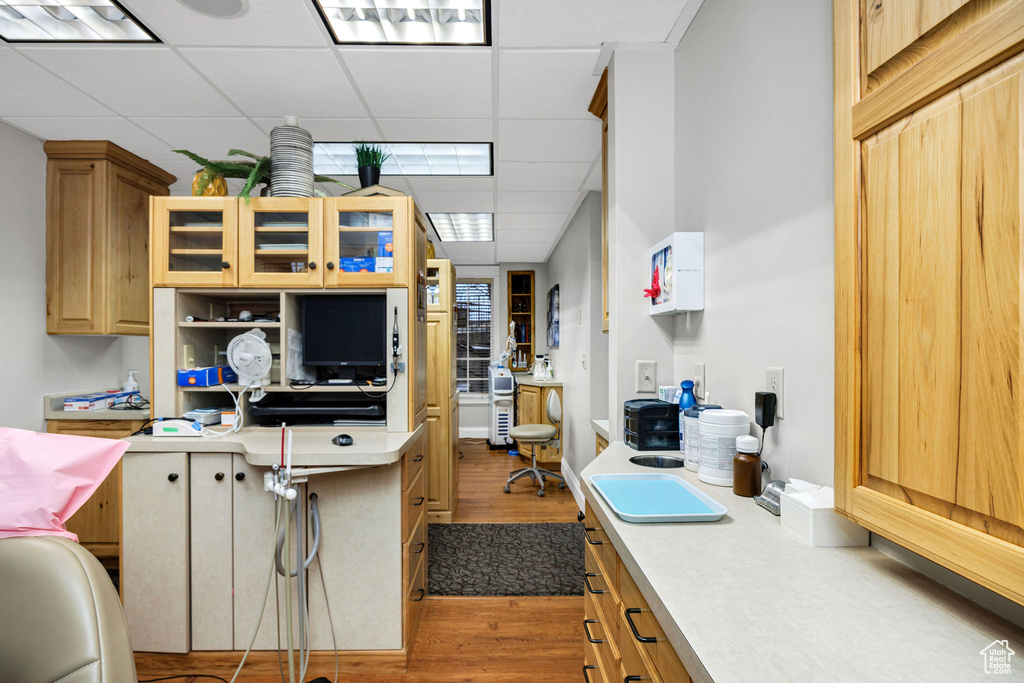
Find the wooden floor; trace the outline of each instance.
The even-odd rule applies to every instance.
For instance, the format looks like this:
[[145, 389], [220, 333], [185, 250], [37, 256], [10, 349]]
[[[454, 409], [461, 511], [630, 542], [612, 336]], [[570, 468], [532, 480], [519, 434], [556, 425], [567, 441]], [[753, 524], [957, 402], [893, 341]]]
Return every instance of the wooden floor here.
[[[551, 683], [580, 680], [583, 661], [583, 597], [433, 597], [425, 599], [420, 625], [414, 643], [408, 671], [404, 674], [379, 674], [371, 671], [341, 672], [337, 682], [408, 683], [512, 682]], [[490, 451], [483, 441], [465, 440], [461, 442], [459, 497], [454, 517], [454, 523], [532, 523], [576, 521], [578, 508], [571, 493], [549, 480], [544, 498], [536, 496], [536, 487], [528, 477], [513, 484], [509, 495], [501, 492], [510, 471], [530, 464], [508, 456], [505, 451]], [[187, 674], [212, 674], [230, 680], [242, 656], [238, 652], [179, 655], [136, 653], [136, 663], [140, 681], [182, 674], [176, 681], [207, 683], [212, 679], [193, 677]], [[237, 683], [275, 683], [281, 680], [276, 652], [261, 652], [251, 656]], [[322, 676], [334, 680], [334, 653], [318, 653], [312, 658], [307, 680]]]

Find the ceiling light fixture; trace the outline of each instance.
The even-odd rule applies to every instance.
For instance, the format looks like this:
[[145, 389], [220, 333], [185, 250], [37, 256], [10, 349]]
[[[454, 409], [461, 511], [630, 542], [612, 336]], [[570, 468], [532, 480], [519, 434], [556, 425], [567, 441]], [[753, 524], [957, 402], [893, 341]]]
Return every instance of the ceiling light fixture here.
[[151, 32], [114, 0], [0, 0], [0, 38], [7, 42], [160, 42]]
[[[380, 143], [384, 152], [390, 155], [381, 168], [381, 175], [432, 176], [493, 176], [493, 143]], [[315, 142], [313, 152], [314, 172], [319, 175], [340, 176], [352, 176], [358, 173], [354, 148], [357, 143], [347, 142]]]
[[476, 242], [493, 242], [493, 214], [487, 213], [427, 213], [429, 218], [440, 241], [445, 242], [461, 241]]
[[198, 13], [217, 18], [235, 18], [244, 15], [249, 9], [249, 0], [178, 0], [179, 3]]
[[490, 45], [490, 0], [312, 0], [337, 44], [458, 45]]

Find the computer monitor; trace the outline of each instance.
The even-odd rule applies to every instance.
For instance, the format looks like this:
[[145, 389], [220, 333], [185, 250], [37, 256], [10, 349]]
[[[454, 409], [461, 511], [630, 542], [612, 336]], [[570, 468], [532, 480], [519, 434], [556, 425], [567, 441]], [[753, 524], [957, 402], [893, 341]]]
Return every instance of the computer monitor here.
[[387, 346], [386, 295], [313, 295], [302, 297], [302, 324], [304, 364], [310, 366], [352, 367], [357, 366], [380, 366], [386, 363]]

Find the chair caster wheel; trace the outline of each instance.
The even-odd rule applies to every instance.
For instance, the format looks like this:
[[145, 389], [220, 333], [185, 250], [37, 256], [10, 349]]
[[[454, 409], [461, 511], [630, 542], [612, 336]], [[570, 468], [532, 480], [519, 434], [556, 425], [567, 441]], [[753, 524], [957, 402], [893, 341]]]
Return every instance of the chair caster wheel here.
[[566, 486], [565, 482], [559, 482], [558, 484], [558, 488], [561, 489], [565, 489], [566, 487]]
[[506, 485], [503, 489], [504, 493], [508, 494], [509, 492], [510, 494], [510, 486]]
[[542, 489], [541, 489], [537, 491], [537, 495], [540, 497], [544, 497], [545, 495], [545, 491]]

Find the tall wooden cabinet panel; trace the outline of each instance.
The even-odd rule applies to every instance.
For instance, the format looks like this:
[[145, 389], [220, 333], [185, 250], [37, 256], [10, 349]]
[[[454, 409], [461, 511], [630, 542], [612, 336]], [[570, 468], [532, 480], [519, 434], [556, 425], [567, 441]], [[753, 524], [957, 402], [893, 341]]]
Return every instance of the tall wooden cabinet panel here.
[[[539, 387], [520, 384], [518, 388], [519, 402], [517, 421], [518, 425], [537, 424], [553, 425], [552, 421], [548, 418], [546, 408], [548, 397], [551, 391], [557, 393], [560, 403], [562, 399], [562, 387]], [[561, 459], [562, 447], [545, 446], [547, 447], [538, 447], [537, 458], [538, 463], [559, 463]], [[521, 456], [530, 457], [535, 447], [520, 444], [519, 448]], [[564, 440], [564, 429], [560, 434], [560, 440]]]
[[107, 141], [47, 141], [44, 146], [47, 157], [47, 333], [52, 334], [148, 334], [149, 308], [148, 302], [149, 196], [166, 195], [176, 178], [148, 162]]
[[602, 324], [602, 332], [609, 332], [609, 307], [608, 284], [609, 262], [608, 233], [608, 134], [609, 126], [608, 103], [608, 69], [606, 68], [603, 72], [597, 88], [587, 111], [602, 120], [602, 156], [601, 160], [602, 168], [602, 307], [603, 311]]
[[1024, 595], [1024, 325], [1021, 308], [1024, 190], [1022, 185], [1024, 61], [1024, 2], [975, 0], [940, 3], [909, 1], [902, 3], [835, 3], [836, 267], [836, 508], [857, 522], [1024, 605]]
[[432, 522], [451, 522], [457, 496], [458, 471], [458, 395], [455, 379], [455, 269], [449, 260], [431, 259], [427, 263], [428, 303], [427, 326], [428, 377], [427, 381], [428, 485], [428, 519]]

